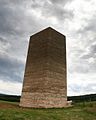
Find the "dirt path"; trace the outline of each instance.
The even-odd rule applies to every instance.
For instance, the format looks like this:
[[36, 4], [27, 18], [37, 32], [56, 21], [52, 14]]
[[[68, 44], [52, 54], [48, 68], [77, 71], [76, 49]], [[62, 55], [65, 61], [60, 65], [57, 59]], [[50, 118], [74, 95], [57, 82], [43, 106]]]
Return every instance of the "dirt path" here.
[[3, 109], [7, 108], [19, 108], [19, 107], [18, 103], [14, 103], [3, 101], [5, 102], [1, 101], [0, 102], [0, 109], [1, 109], [5, 108]]

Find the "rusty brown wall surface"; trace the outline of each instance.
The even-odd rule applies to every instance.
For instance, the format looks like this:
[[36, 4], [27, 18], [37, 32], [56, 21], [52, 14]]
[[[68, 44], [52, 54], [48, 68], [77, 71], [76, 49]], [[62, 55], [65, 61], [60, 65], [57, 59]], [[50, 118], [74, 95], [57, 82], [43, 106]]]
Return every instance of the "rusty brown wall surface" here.
[[46, 108], [55, 107], [62, 107], [66, 106], [67, 102], [67, 91], [66, 68], [66, 40], [65, 36], [51, 28], [48, 28], [30, 37], [30, 41], [29, 46], [27, 59], [26, 64], [24, 79], [22, 94], [20, 102], [20, 106], [25, 107], [35, 107], [37, 108], [42, 107]]

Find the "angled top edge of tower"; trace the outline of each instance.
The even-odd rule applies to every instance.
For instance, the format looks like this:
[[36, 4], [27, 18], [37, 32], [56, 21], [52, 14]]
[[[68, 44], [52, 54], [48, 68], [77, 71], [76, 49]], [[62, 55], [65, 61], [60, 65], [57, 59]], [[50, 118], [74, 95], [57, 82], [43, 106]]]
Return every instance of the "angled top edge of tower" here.
[[64, 37], [66, 36], [64, 35], [51, 27], [48, 27], [44, 29], [30, 36], [31, 37], [33, 37], [37, 35], [41, 35], [39, 34], [46, 32], [44, 31], [49, 32], [54, 32], [58, 34], [63, 36]]

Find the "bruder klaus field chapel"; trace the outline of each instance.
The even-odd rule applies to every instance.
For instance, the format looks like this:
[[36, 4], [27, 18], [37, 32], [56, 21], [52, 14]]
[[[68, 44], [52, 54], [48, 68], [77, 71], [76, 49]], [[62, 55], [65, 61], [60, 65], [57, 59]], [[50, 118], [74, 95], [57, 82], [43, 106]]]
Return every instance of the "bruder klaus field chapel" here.
[[47, 28], [35, 34], [30, 37], [28, 52], [25, 70], [24, 79], [23, 85], [21, 98], [20, 101], [20, 106], [23, 107], [42, 108], [59, 108], [68, 106], [67, 95], [67, 88], [66, 65], [66, 37], [52, 28], [50, 27]]

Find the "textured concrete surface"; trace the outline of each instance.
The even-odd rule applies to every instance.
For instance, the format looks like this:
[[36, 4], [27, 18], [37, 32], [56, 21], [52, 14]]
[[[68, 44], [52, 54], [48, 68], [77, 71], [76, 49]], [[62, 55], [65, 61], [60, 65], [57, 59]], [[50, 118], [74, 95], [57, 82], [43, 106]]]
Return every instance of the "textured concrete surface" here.
[[30, 39], [28, 53], [26, 64], [24, 79], [23, 87], [20, 102], [20, 106], [25, 107], [42, 108], [65, 107], [67, 106], [67, 92], [66, 73], [66, 40], [65, 36], [53, 29], [49, 27], [31, 36]]

